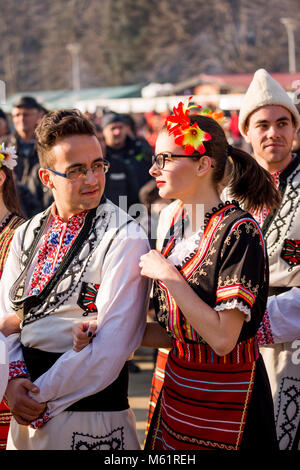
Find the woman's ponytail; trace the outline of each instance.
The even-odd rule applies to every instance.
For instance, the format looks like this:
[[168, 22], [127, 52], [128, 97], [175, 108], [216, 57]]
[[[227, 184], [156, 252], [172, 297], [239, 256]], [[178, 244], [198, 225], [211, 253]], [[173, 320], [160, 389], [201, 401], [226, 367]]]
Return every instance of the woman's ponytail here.
[[[251, 155], [240, 149], [230, 146], [227, 141], [224, 131], [220, 125], [213, 119], [209, 117], [201, 115], [192, 115], [190, 118], [192, 123], [197, 122], [200, 128], [211, 135], [211, 140], [205, 142], [205, 154], [211, 157], [213, 161], [213, 173], [212, 178], [218, 191], [227, 186], [229, 197], [235, 199], [243, 205], [245, 210], [255, 211], [259, 209], [265, 208], [272, 212], [279, 207], [281, 200], [280, 194], [276, 188], [273, 178], [266, 170], [261, 167]], [[191, 156], [197, 157], [197, 152]]]
[[244, 151], [240, 149], [228, 145], [228, 159], [231, 164], [231, 170], [229, 184], [229, 192], [232, 197], [242, 203], [245, 209], [253, 211], [260, 209], [264, 207], [272, 212], [280, 206], [281, 200], [280, 194], [275, 185], [273, 177], [263, 168], [258, 164], [254, 158]]

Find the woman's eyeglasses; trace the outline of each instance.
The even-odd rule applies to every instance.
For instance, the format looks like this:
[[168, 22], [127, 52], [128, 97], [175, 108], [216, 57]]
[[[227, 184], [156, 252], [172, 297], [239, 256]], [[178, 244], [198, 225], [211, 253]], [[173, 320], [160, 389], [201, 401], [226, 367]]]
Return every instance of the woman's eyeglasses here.
[[[163, 152], [156, 155], [152, 155], [152, 165], [155, 163], [158, 169], [162, 170], [165, 166], [165, 162], [167, 158], [173, 158], [171, 157], [182, 158], [194, 158], [199, 159], [204, 155], [199, 155], [199, 157], [191, 157], [191, 155], [181, 155], [173, 154], [170, 152]], [[214, 167], [211, 163], [211, 168], [215, 168]]]
[[175, 157], [178, 158], [184, 158], [191, 157], [188, 155], [179, 155], [173, 154], [170, 152], [163, 152], [152, 156], [152, 164], [154, 164], [155, 163], [159, 170], [164, 168], [166, 159], [169, 158]]

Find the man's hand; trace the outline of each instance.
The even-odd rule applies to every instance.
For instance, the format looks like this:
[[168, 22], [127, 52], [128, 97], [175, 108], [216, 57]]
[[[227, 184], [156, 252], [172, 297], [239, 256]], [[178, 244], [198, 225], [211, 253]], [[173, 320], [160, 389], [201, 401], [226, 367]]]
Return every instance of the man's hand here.
[[38, 393], [39, 389], [28, 379], [24, 378], [15, 378], [10, 381], [7, 387], [5, 395], [11, 412], [14, 417], [19, 424], [28, 426], [30, 423], [32, 421], [39, 417], [46, 407], [46, 403], [39, 403], [28, 395], [29, 391], [33, 393]]
[[81, 351], [82, 349], [90, 343], [95, 335], [97, 327], [97, 320], [92, 320], [90, 321], [82, 322], [74, 325], [72, 329], [73, 341], [73, 350], [77, 352]]

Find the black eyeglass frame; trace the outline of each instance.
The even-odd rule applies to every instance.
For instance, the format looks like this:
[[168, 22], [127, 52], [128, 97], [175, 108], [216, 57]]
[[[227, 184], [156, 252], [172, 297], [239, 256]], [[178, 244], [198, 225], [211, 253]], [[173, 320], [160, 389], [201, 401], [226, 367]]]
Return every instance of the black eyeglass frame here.
[[[163, 169], [165, 166], [165, 162], [166, 158], [176, 157], [177, 158], [184, 158], [191, 157], [188, 155], [181, 155], [173, 154], [169, 152], [162, 152], [156, 155], [152, 155], [152, 164], [154, 164], [155, 163], [159, 169]], [[162, 156], [163, 161], [162, 166], [158, 164], [157, 159], [158, 156]]]
[[[152, 165], [155, 163], [159, 170], [163, 169], [165, 166], [165, 162], [166, 158], [174, 157], [179, 158], [191, 158], [191, 155], [181, 155], [173, 154], [169, 152], [162, 152], [156, 155], [152, 155]], [[159, 165], [157, 161], [157, 157], [159, 156], [162, 156], [163, 162], [162, 160], [162, 165]], [[199, 159], [203, 156], [205, 155], [199, 155]], [[215, 166], [211, 165], [212, 168]]]

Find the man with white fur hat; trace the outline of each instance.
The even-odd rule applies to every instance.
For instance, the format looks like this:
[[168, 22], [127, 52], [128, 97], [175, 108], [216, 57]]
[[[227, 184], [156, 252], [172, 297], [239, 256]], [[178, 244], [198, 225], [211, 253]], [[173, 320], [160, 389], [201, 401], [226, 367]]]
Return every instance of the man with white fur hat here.
[[263, 69], [259, 69], [255, 74], [242, 102], [239, 117], [239, 128], [246, 141], [252, 146], [253, 156], [261, 166], [271, 173], [278, 188], [282, 195], [281, 207], [272, 214], [265, 211], [253, 214], [261, 224], [267, 246], [270, 270], [270, 284], [268, 304], [264, 319], [258, 334], [261, 350], [269, 376], [273, 395], [278, 440], [280, 449], [297, 449], [299, 444], [300, 422], [300, 258], [300, 157], [292, 153], [292, 145], [295, 134], [300, 124], [300, 118], [296, 107], [284, 89]]

